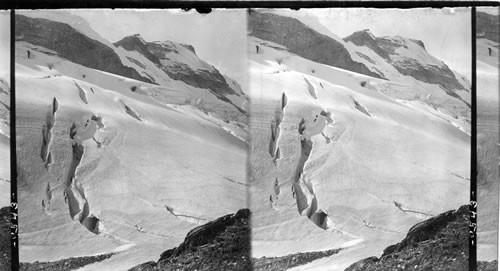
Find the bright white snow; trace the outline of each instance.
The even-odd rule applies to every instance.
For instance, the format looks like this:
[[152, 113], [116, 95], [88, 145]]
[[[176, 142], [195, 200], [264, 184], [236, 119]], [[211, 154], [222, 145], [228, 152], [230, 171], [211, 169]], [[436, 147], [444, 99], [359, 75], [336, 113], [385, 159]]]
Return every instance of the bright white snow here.
[[[191, 228], [218, 217], [246, 207], [246, 157], [247, 149], [245, 124], [238, 121], [224, 121], [227, 116], [221, 115], [229, 107], [206, 90], [189, 87], [183, 83], [166, 78], [161, 86], [145, 83], [81, 66], [47, 53], [47, 49], [19, 41], [16, 46], [17, 120], [18, 153], [20, 173], [18, 184], [20, 211], [20, 258], [22, 262], [53, 261], [65, 258], [122, 251], [109, 259], [87, 268], [91, 270], [125, 270], [139, 263], [156, 260], [160, 253], [179, 244]], [[77, 218], [97, 217], [98, 236], [85, 227], [92, 219], [80, 222]], [[204, 103], [212, 110], [203, 112], [197, 103]], [[25, 50], [32, 50], [31, 58], [27, 59]], [[70, 178], [73, 164], [75, 178]], [[83, 153], [78, 161], [79, 146]], [[138, 94], [130, 90], [136, 86]], [[194, 101], [185, 102], [188, 97]]]
[[[250, 187], [253, 228], [252, 237], [253, 257], [280, 256], [298, 252], [315, 251], [345, 247], [340, 253], [296, 268], [295, 270], [342, 270], [354, 262], [370, 256], [380, 256], [384, 248], [403, 239], [410, 227], [427, 218], [468, 203], [469, 189], [470, 128], [465, 120], [453, 118], [449, 113], [415, 99], [391, 98], [391, 93], [402, 92], [415, 95], [414, 85], [409, 80], [393, 81], [381, 80], [313, 62], [294, 55], [280, 48], [273, 48], [259, 39], [250, 38], [249, 50], [251, 111]], [[258, 43], [260, 47], [259, 54], [253, 50]], [[308, 210], [316, 210], [316, 214], [307, 215]], [[324, 213], [328, 216], [322, 223], [320, 218]], [[309, 156], [307, 140], [312, 143]], [[286, 103], [283, 107], [283, 93], [286, 97]]]

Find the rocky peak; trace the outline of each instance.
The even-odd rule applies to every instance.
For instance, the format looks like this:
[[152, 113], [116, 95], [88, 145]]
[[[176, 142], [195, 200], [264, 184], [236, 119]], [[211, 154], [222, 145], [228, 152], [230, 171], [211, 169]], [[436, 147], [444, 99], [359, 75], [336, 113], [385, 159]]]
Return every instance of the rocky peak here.
[[415, 39], [410, 39], [411, 41], [417, 44], [425, 50], [426, 50], [425, 46], [423, 41]]
[[315, 62], [332, 66], [352, 71], [374, 77], [379, 78], [381, 76], [371, 71], [363, 64], [353, 60], [348, 50], [346, 49], [342, 40], [336, 40], [328, 36], [322, 34], [312, 29], [297, 19], [270, 13], [252, 12], [248, 17], [248, 23], [249, 35], [284, 46], [292, 53]]
[[194, 54], [196, 55], [196, 53], [194, 47], [192, 45], [184, 44], [179, 44], [184, 47], [190, 51]]
[[164, 55], [168, 53], [173, 53], [177, 54], [181, 53], [179, 51], [178, 44], [175, 43], [170, 41], [156, 41], [148, 43], [149, 50], [154, 53], [154, 54], [160, 58], [164, 58]]
[[160, 61], [162, 70], [172, 79], [182, 81], [191, 86], [208, 89], [220, 99], [226, 102], [230, 102], [225, 95], [239, 95], [231, 88], [222, 74], [214, 67], [203, 61], [195, 53], [193, 46], [167, 41], [147, 42], [147, 50]]
[[230, 86], [225, 77], [214, 67], [200, 59], [196, 54], [193, 46], [169, 41], [160, 41], [146, 42], [138, 35], [131, 35], [115, 43], [115, 46], [119, 46], [128, 51], [134, 51], [139, 53], [155, 64], [170, 78], [181, 81], [191, 86], [208, 90], [220, 100], [228, 103], [235, 107], [240, 113], [245, 114], [244, 110], [232, 102], [228, 95], [232, 95], [241, 96], [238, 92]]
[[145, 41], [139, 33], [135, 34], [132, 36], [140, 40], [141, 43], [146, 44], [146, 42]]
[[368, 29], [365, 29], [359, 32], [362, 32], [366, 35], [371, 39], [375, 40], [375, 37], [373, 33]]
[[369, 40], [376, 41], [376, 38], [372, 32], [368, 29], [366, 29], [359, 31], [355, 32], [343, 40], [348, 39], [348, 37], [356, 37], [360, 38], [365, 41], [371, 41]]
[[380, 56], [385, 59], [389, 59], [389, 55], [388, 54], [384, 49], [379, 46], [377, 39], [371, 32], [370, 30], [366, 29], [364, 30], [355, 32], [349, 36], [343, 39], [347, 42], [351, 42], [358, 46], [365, 46], [371, 49]]
[[90, 38], [68, 24], [40, 18], [33, 18], [26, 16], [17, 14], [15, 20], [16, 34], [18, 41], [23, 41], [49, 49], [57, 52], [59, 56], [75, 63], [91, 68], [116, 74], [149, 83], [153, 83], [151, 80], [142, 76], [134, 69], [126, 66], [122, 63], [119, 55], [110, 47], [97, 40]]
[[408, 45], [407, 42], [408, 40], [400, 36], [385, 36], [377, 38], [377, 44], [382, 48], [389, 54], [396, 54], [396, 50], [400, 48], [408, 49]]
[[477, 31], [476, 34], [477, 38], [483, 38], [488, 39], [494, 42], [499, 42], [500, 23], [499, 16], [477, 11], [476, 14], [476, 27]]
[[119, 41], [114, 43], [115, 46], [119, 47], [123, 47], [125, 50], [130, 51], [136, 51], [143, 55], [144, 56], [152, 62], [157, 65], [160, 65], [160, 60], [153, 54], [149, 51], [147, 43], [144, 40], [140, 35], [141, 34], [137, 34], [129, 36], [128, 36]]
[[464, 85], [455, 77], [455, 74], [445, 63], [429, 54], [426, 50], [423, 41], [399, 36], [390, 36], [376, 37], [368, 30], [363, 30], [354, 33], [343, 39], [347, 42], [351, 42], [358, 46], [363, 46], [367, 47], [383, 58], [401, 74], [413, 77], [418, 80], [427, 83], [440, 85], [449, 95], [458, 98], [454, 91], [461, 90], [468, 88]]
[[403, 47], [407, 49], [408, 49], [408, 45], [411, 43], [415, 43], [416, 44], [420, 47], [425, 50], [425, 46], [423, 42], [423, 41], [400, 36], [382, 36], [384, 37], [380, 37], [376, 38], [378, 42], [386, 44], [396, 48], [399, 47]]

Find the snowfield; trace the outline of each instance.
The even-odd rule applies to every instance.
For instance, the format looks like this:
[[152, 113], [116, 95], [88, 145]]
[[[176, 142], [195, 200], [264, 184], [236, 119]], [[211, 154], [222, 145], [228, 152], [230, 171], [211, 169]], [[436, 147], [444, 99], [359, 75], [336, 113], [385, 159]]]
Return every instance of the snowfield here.
[[10, 181], [11, 178], [10, 173], [10, 106], [10, 86], [7, 82], [10, 78], [9, 72], [0, 71], [0, 134], [0, 190], [2, 194], [0, 198], [0, 206], [10, 206], [10, 190], [11, 186]]
[[[250, 161], [250, 185], [253, 231], [252, 235], [253, 257], [280, 256], [301, 252], [343, 248], [339, 253], [293, 269], [298, 270], [342, 270], [354, 262], [370, 256], [380, 256], [384, 248], [403, 239], [410, 227], [423, 220], [447, 210], [455, 209], [469, 201], [470, 125], [465, 116], [456, 118], [451, 113], [415, 98], [396, 96], [391, 93], [415, 93], [415, 80], [388, 80], [378, 79], [310, 61], [289, 53], [285, 49], [254, 37], [249, 37], [250, 96], [252, 100], [250, 123], [251, 138]], [[259, 45], [259, 53], [254, 49]]]
[[[18, 189], [20, 224], [20, 262], [54, 261], [66, 258], [116, 252], [117, 254], [102, 262], [87, 266], [82, 270], [125, 270], [139, 263], [155, 260], [160, 253], [181, 243], [188, 231], [199, 225], [247, 206], [246, 197], [247, 188], [246, 181], [247, 134], [245, 120], [236, 118], [229, 104], [221, 101], [207, 90], [189, 86], [158, 72], [155, 76], [164, 78], [157, 85], [146, 83], [78, 65], [58, 56], [56, 52], [20, 40], [16, 45], [17, 121]], [[246, 99], [236, 96], [232, 102], [246, 103]], [[27, 58], [28, 49], [32, 55]]]
[[[500, 114], [499, 103], [499, 95], [498, 44], [486, 39], [477, 39], [477, 91], [478, 125], [477, 129], [478, 151], [478, 205], [477, 210], [478, 214], [477, 259], [483, 261], [487, 261], [498, 260], [498, 219], [500, 215], [499, 206], [499, 168], [500, 164], [499, 145]], [[492, 48], [492, 56], [489, 57], [487, 48]]]

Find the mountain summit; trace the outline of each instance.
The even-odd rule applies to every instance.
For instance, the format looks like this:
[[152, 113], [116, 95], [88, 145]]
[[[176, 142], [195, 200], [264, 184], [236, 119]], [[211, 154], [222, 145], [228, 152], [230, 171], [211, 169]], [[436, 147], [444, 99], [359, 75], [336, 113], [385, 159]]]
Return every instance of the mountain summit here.
[[428, 53], [423, 42], [419, 40], [411, 39], [398, 36], [394, 37], [376, 37], [368, 30], [363, 30], [354, 33], [343, 39], [347, 42], [351, 42], [358, 46], [365, 46], [373, 51], [394, 67], [402, 74], [410, 76], [422, 82], [439, 85], [452, 95], [453, 91], [466, 89], [466, 87], [460, 83], [451, 70], [443, 61], [439, 60]]
[[[160, 68], [172, 79], [182, 81], [191, 86], [201, 88], [209, 89], [214, 94], [222, 98], [225, 95], [241, 95], [241, 93], [236, 92], [231, 88], [222, 74], [214, 67], [200, 59], [196, 54], [195, 50], [192, 46], [168, 41], [145, 42], [140, 35], [137, 34], [132, 36], [128, 36], [117, 42], [113, 45], [123, 48], [128, 51], [135, 51], [141, 54]], [[136, 62], [138, 61], [130, 57], [131, 61]]]
[[263, 40], [267, 40], [284, 46], [292, 53], [310, 60], [320, 63], [349, 70], [378, 78], [382, 76], [371, 71], [361, 63], [354, 61], [342, 43], [328, 36], [322, 34], [312, 29], [297, 19], [270, 13], [252, 12], [248, 17], [248, 23], [249, 35]]

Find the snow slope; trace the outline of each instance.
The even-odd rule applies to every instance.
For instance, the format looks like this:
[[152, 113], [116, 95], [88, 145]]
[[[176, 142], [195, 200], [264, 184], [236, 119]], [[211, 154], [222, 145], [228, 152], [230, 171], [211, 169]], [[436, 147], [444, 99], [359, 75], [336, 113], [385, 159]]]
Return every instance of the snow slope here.
[[[0, 198], [0, 206], [6, 206], [10, 205], [10, 135], [10, 87], [8, 83], [2, 78], [0, 78], [0, 192], [3, 194]], [[10, 75], [6, 72], [2, 74]]]
[[[500, 155], [499, 144], [500, 115], [499, 102], [499, 76], [498, 43], [482, 38], [477, 40], [477, 112], [478, 169], [478, 184], [477, 188], [478, 194], [478, 216], [477, 220], [478, 226], [478, 235], [477, 240], [478, 244], [477, 255], [478, 260], [483, 260], [487, 261], [498, 260], [498, 235], [499, 199], [499, 160]], [[492, 56], [488, 56], [488, 48], [492, 48]]]
[[353, 59], [364, 64], [373, 71], [392, 81], [400, 82], [410, 86], [406, 91], [388, 92], [391, 97], [409, 100], [417, 100], [446, 111], [450, 115], [464, 123], [461, 127], [466, 130], [470, 125], [470, 84], [465, 77], [449, 69], [447, 65], [427, 52], [422, 41], [401, 37], [375, 37], [368, 29], [354, 33], [344, 39], [347, 41], [346, 46], [351, 53]]
[[384, 87], [383, 82], [378, 88], [391, 98], [413, 101], [419, 101], [439, 110], [452, 117], [451, 121], [465, 131], [470, 134], [470, 83], [461, 75], [449, 69], [445, 63], [428, 53], [422, 41], [404, 37], [376, 37], [367, 29], [356, 32], [343, 39], [330, 32], [313, 17], [304, 13], [291, 12], [279, 10], [258, 12], [254, 11], [249, 15], [249, 36], [264, 40], [287, 48], [287, 51], [312, 61], [375, 77], [382, 78], [403, 84], [406, 88], [401, 87], [396, 90]]
[[[196, 88], [157, 72], [158, 79], [162, 76], [161, 84], [156, 85], [85, 67], [58, 56], [57, 52], [19, 40], [16, 44], [17, 122], [17, 151], [19, 159], [18, 195], [20, 207], [20, 261], [24, 262], [57, 260], [65, 258], [115, 252], [119, 253], [100, 263], [83, 268], [87, 270], [125, 270], [139, 263], [156, 259], [159, 252], [178, 245], [191, 228], [246, 206], [246, 123], [234, 113], [234, 108], [205, 89]], [[30, 59], [25, 55], [28, 49], [31, 53]], [[124, 50], [122, 56], [133, 54]]]
[[[340, 253], [297, 268], [293, 270], [342, 270], [355, 261], [374, 255], [380, 255], [385, 247], [402, 239], [410, 227], [426, 218], [467, 203], [469, 196], [470, 127], [444, 110], [430, 105], [417, 99], [405, 99], [392, 97], [391, 93], [411, 93], [414, 88], [414, 81], [396, 81], [379, 79], [310, 61], [290, 53], [285, 49], [254, 37], [249, 37], [249, 49], [251, 111], [250, 124], [251, 147], [250, 152], [250, 184], [253, 238], [253, 257], [286, 255], [298, 252], [323, 250], [344, 247]], [[257, 44], [260, 48], [258, 55], [254, 49]]]

